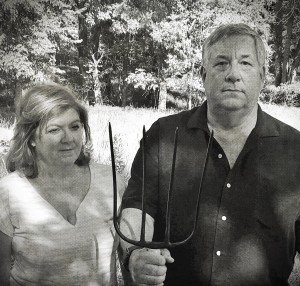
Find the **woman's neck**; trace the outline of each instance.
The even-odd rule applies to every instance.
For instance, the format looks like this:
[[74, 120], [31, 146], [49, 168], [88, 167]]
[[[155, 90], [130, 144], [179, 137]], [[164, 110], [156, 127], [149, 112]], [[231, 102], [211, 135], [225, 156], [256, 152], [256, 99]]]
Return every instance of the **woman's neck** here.
[[56, 165], [49, 166], [42, 162], [38, 162], [38, 177], [56, 179], [62, 179], [69, 178], [71, 179], [79, 175], [77, 173], [79, 168], [79, 166], [75, 164], [66, 166], [54, 166]]

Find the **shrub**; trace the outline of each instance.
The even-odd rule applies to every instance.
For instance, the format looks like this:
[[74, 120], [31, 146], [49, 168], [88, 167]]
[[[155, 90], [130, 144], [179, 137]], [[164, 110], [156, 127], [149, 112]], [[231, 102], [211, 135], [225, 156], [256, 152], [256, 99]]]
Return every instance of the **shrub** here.
[[291, 106], [300, 107], [300, 82], [296, 82], [298, 83], [288, 84], [281, 84], [281, 85], [277, 87], [273, 85], [269, 85], [265, 87], [262, 91], [260, 95], [260, 101], [264, 102], [265, 103], [271, 103], [279, 105], [284, 105]]

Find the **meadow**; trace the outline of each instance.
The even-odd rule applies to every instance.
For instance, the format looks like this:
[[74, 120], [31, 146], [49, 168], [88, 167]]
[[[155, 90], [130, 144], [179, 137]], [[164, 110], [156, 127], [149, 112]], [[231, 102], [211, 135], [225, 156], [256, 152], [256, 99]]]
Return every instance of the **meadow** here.
[[[108, 125], [110, 121], [112, 127], [116, 160], [118, 171], [127, 179], [129, 178], [130, 168], [136, 152], [139, 147], [139, 141], [142, 136], [143, 125], [148, 130], [154, 121], [163, 116], [168, 116], [178, 111], [171, 109], [164, 111], [160, 111], [156, 109], [126, 107], [126, 108], [107, 106], [101, 106], [97, 105], [93, 107], [87, 106], [89, 113], [89, 121], [91, 130], [93, 145], [93, 159], [98, 162], [105, 164], [110, 164], [110, 153], [109, 144]], [[275, 117], [299, 130], [300, 130], [300, 109], [296, 107], [289, 107], [282, 105], [260, 104], [263, 110]], [[3, 167], [3, 158], [9, 146], [9, 141], [12, 136], [13, 130], [12, 122], [11, 118], [6, 119], [0, 116], [0, 176], [6, 173]]]
[[[176, 112], [175, 110], [160, 111], [155, 109], [140, 109], [105, 106], [97, 106], [89, 108], [91, 131], [93, 140], [94, 154], [94, 159], [99, 162], [106, 164], [110, 164], [109, 142], [108, 129], [108, 123], [111, 122], [114, 139], [114, 147], [119, 170], [128, 179], [130, 168], [136, 152], [139, 146], [139, 141], [142, 136], [142, 129], [144, 124], [147, 131], [154, 121], [160, 117], [170, 115]], [[300, 109], [295, 107], [280, 106], [267, 104], [261, 104], [263, 110], [275, 117], [299, 130], [300, 130]]]

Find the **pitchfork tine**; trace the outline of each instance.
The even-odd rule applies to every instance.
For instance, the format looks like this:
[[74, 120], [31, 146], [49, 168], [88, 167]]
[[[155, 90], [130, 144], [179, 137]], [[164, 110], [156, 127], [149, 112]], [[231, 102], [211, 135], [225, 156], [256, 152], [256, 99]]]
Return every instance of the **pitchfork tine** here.
[[[111, 160], [112, 167], [113, 173], [112, 171], [113, 181], [113, 214], [114, 218], [116, 218], [118, 217], [117, 202], [117, 190], [116, 173], [115, 160], [113, 148], [113, 144], [112, 131], [111, 124], [109, 121], [109, 138], [110, 142]], [[114, 224], [116, 224], [115, 220], [114, 219]], [[118, 225], [115, 225], [115, 229], [117, 226]]]
[[178, 134], [178, 127], [176, 127], [174, 138], [174, 146], [172, 164], [172, 168], [170, 176], [169, 188], [167, 196], [166, 227], [165, 233], [165, 237], [162, 242], [148, 241], [145, 240], [146, 210], [145, 205], [145, 192], [146, 164], [145, 148], [146, 144], [146, 136], [145, 127], [143, 127], [143, 136], [141, 148], [142, 154], [142, 165], [143, 170], [142, 177], [143, 181], [142, 186], [142, 221], [140, 239], [139, 241], [131, 239], [127, 237], [121, 232], [119, 224], [119, 219], [117, 205], [117, 198], [118, 196], [117, 191], [116, 170], [114, 153], [113, 148], [113, 141], [111, 125], [109, 122], [109, 134], [111, 154], [111, 158], [113, 177], [114, 204], [113, 205], [114, 208], [113, 213], [113, 221], [116, 231], [121, 238], [131, 244], [142, 247], [153, 248], [153, 249], [175, 247], [183, 244], [187, 242], [193, 235], [196, 228], [197, 223], [199, 214], [200, 204], [200, 197], [202, 189], [203, 181], [205, 177], [206, 173], [209, 156], [213, 140], [213, 131], [211, 132], [209, 140], [201, 176], [199, 184], [199, 190], [197, 200], [197, 207], [195, 213], [195, 217], [192, 231], [187, 238], [181, 241], [173, 242], [170, 241], [171, 210], [171, 205], [173, 190], [175, 168], [177, 148]]
[[146, 220], [145, 201], [145, 171], [146, 167], [145, 154], [145, 147], [146, 135], [145, 126], [143, 126], [143, 130], [142, 149], [142, 179], [143, 177], [142, 184], [142, 220], [141, 229], [140, 240], [141, 242], [145, 242], [145, 225]]
[[169, 244], [170, 242], [170, 226], [171, 206], [170, 208], [173, 191], [174, 177], [175, 170], [176, 156], [177, 151], [178, 131], [178, 127], [176, 127], [174, 137], [174, 146], [173, 153], [172, 166], [170, 178], [168, 195], [167, 197], [167, 201], [166, 220], [165, 238], [164, 240], [166, 244]]

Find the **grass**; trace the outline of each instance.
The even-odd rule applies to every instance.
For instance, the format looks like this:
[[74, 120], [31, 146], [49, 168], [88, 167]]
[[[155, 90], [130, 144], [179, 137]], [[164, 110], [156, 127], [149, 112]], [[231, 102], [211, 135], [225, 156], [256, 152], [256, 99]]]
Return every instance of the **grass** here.
[[[112, 126], [116, 159], [118, 169], [127, 180], [129, 178], [130, 168], [136, 152], [139, 147], [139, 141], [142, 136], [143, 124], [147, 130], [150, 128], [151, 124], [160, 117], [169, 115], [174, 113], [174, 110], [161, 111], [154, 109], [147, 109], [143, 108], [137, 109], [129, 107], [124, 108], [108, 106], [97, 106], [93, 107], [88, 107], [89, 111], [90, 124], [93, 142], [93, 157], [95, 161], [105, 164], [110, 164], [110, 158], [108, 124], [110, 122]], [[299, 130], [300, 130], [300, 109], [295, 107], [280, 106], [268, 104], [261, 104], [263, 110], [275, 117]], [[10, 116], [7, 121], [0, 117], [0, 176], [6, 172], [1, 171], [1, 157], [6, 153], [7, 147], [7, 143], [12, 136], [12, 124], [13, 120]]]
[[128, 178], [131, 165], [134, 158], [135, 154], [139, 147], [139, 142], [142, 136], [143, 124], [147, 130], [150, 128], [151, 124], [160, 117], [175, 113], [171, 110], [162, 112], [154, 109], [142, 109], [126, 108], [106, 106], [97, 106], [89, 109], [91, 131], [93, 140], [94, 156], [94, 160], [106, 164], [110, 164], [110, 152], [109, 145], [108, 124], [111, 123], [113, 135], [116, 160], [120, 172], [127, 178]]
[[298, 107], [288, 107], [284, 105], [279, 105], [281, 106], [269, 104], [261, 104], [262, 109], [274, 117], [286, 123], [299, 130], [300, 132], [300, 108]]

